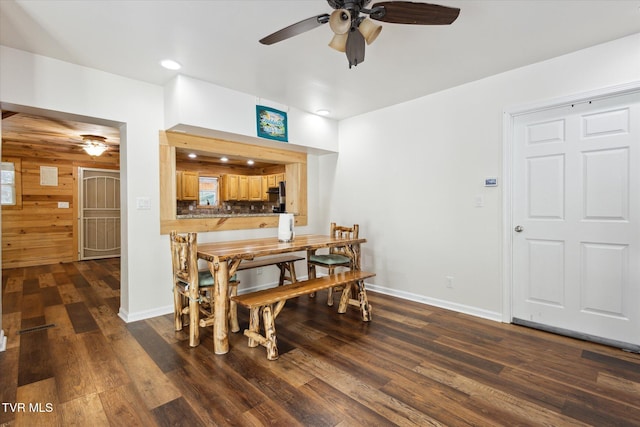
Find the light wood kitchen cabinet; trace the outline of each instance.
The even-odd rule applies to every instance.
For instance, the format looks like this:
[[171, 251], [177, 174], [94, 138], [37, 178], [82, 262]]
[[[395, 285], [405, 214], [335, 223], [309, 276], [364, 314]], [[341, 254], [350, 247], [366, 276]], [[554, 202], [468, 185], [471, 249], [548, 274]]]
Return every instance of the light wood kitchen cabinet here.
[[272, 174], [273, 175], [266, 175], [267, 182], [267, 186], [268, 188], [272, 188], [277, 186], [276, 179], [276, 175]]
[[248, 177], [249, 183], [249, 192], [248, 196], [250, 201], [263, 201], [262, 194], [262, 176], [257, 175]]
[[178, 171], [176, 174], [176, 196], [178, 200], [182, 200], [191, 201], [198, 200], [199, 184], [199, 175], [197, 172], [183, 171]]
[[225, 174], [222, 179], [222, 192], [221, 201], [228, 201], [249, 200], [249, 185], [248, 176], [229, 174]]
[[274, 174], [266, 175], [267, 179], [267, 186], [270, 187], [277, 187], [281, 181], [285, 181], [285, 176], [284, 172], [279, 174]]
[[221, 200], [226, 201], [233, 201], [238, 200], [239, 192], [239, 184], [238, 175], [230, 175], [228, 174], [223, 176], [222, 183], [223, 181], [222, 190], [222, 195]]
[[261, 200], [264, 201], [269, 201], [269, 195], [267, 192], [269, 187], [268, 184], [268, 176], [264, 175], [261, 178], [262, 189], [261, 190]]
[[269, 196], [267, 193], [268, 188], [273, 187], [277, 187], [279, 182], [284, 180], [284, 174], [258, 175], [248, 176], [250, 175], [237, 175], [227, 174], [222, 177], [221, 201], [269, 201]]
[[249, 181], [248, 176], [240, 175], [238, 178], [238, 200], [244, 201], [249, 200]]

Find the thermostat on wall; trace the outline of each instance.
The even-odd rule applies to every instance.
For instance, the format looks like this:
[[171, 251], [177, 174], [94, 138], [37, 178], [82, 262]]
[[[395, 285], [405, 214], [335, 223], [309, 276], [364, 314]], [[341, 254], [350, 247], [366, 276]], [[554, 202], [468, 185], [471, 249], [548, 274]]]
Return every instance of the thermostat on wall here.
[[498, 179], [495, 177], [488, 177], [490, 178], [485, 178], [484, 182], [484, 186], [487, 187], [497, 187], [498, 183]]

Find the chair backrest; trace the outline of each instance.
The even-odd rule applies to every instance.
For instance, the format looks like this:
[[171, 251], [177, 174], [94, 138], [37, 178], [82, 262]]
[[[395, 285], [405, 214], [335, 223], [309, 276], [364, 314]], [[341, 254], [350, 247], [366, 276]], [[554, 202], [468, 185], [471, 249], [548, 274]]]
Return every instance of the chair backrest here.
[[[359, 225], [355, 223], [352, 227], [340, 226], [335, 224], [337, 223], [331, 223], [330, 228], [330, 235], [334, 237], [341, 238], [358, 238], [359, 229]], [[352, 259], [354, 258], [354, 255], [349, 247], [333, 247], [328, 251], [332, 254], [338, 254], [347, 256]]]
[[197, 278], [198, 273], [197, 254], [197, 233], [188, 233], [185, 235], [180, 235], [175, 231], [171, 231], [170, 237], [174, 282], [179, 280], [187, 283], [191, 286], [195, 286], [198, 282]]

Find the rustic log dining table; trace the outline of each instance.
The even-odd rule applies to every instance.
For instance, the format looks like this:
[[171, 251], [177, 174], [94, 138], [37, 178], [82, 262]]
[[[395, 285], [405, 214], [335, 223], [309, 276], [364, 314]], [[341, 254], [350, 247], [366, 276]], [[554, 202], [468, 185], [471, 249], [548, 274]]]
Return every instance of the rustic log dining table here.
[[229, 333], [228, 318], [229, 297], [228, 290], [229, 280], [236, 272], [242, 261], [260, 257], [292, 252], [306, 251], [308, 257], [318, 249], [345, 246], [350, 247], [355, 257], [353, 265], [354, 270], [360, 270], [360, 244], [367, 241], [363, 238], [340, 238], [327, 235], [298, 235], [290, 242], [280, 242], [277, 237], [261, 238], [256, 239], [203, 243], [198, 245], [198, 258], [207, 261], [208, 267], [214, 278], [214, 302], [213, 345], [215, 354], [226, 354], [229, 350], [228, 331]]

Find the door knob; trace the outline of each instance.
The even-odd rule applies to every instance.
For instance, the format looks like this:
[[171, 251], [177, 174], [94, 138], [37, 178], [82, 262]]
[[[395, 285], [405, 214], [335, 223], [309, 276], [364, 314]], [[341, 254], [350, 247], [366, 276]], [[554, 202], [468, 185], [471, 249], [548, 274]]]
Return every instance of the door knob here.
[[523, 231], [523, 227], [519, 225], [514, 228], [514, 229], [517, 233], [518, 231], [518, 233]]

